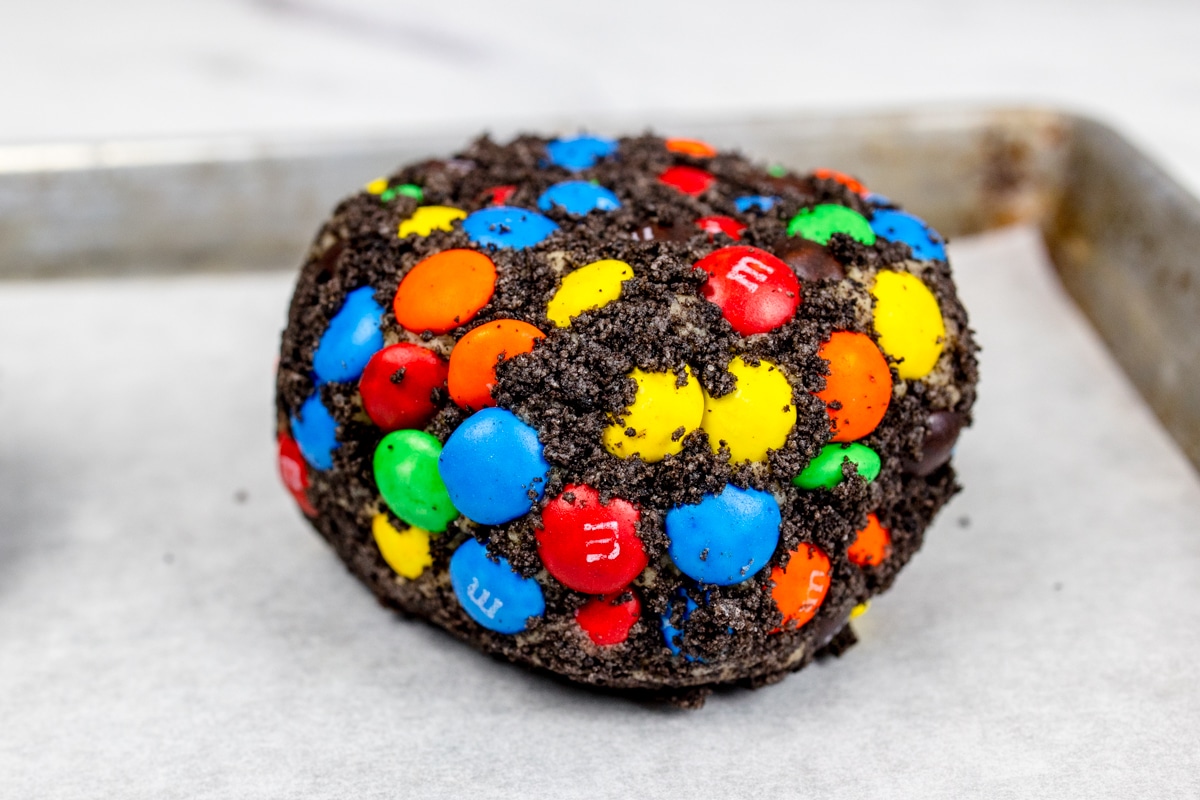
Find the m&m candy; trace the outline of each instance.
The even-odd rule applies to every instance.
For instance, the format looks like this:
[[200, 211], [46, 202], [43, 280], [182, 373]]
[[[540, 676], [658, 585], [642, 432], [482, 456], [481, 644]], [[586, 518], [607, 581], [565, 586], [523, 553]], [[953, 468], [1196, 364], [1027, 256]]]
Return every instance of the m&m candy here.
[[591, 168], [600, 160], [617, 153], [617, 141], [608, 138], [586, 135], [559, 139], [547, 143], [546, 150], [551, 164], [573, 171], [579, 171]]
[[945, 464], [950, 458], [965, 421], [961, 415], [951, 411], [938, 411], [929, 415], [919, 459], [904, 463], [905, 470], [920, 476], [927, 476]]
[[383, 346], [383, 338], [380, 327], [384, 310], [374, 299], [374, 290], [370, 287], [362, 287], [349, 293], [342, 307], [333, 318], [321, 339], [313, 358], [314, 372], [319, 382], [354, 380], [358, 378], [371, 356]]
[[544, 595], [537, 581], [517, 574], [506, 559], [500, 558], [494, 561], [488, 558], [485, 546], [476, 540], [469, 538], [461, 544], [450, 559], [449, 568], [450, 582], [458, 602], [472, 620], [485, 628], [503, 634], [516, 634], [526, 629], [529, 619], [542, 616], [545, 610]]
[[697, 196], [702, 194], [714, 185], [716, 180], [712, 174], [698, 168], [689, 166], [677, 165], [667, 169], [659, 175], [659, 181], [678, 190], [686, 195]]
[[423, 428], [441, 406], [446, 384], [447, 364], [439, 355], [424, 347], [408, 342], [402, 342], [383, 349], [376, 353], [366, 365], [359, 383], [359, 389], [364, 410], [374, 424], [386, 432], [407, 428]]
[[536, 341], [545, 335], [534, 326], [519, 320], [501, 319], [486, 323], [466, 333], [454, 347], [449, 360], [448, 385], [450, 396], [458, 405], [468, 410], [475, 410], [495, 405], [491, 392], [496, 383], [496, 368], [499, 362], [532, 350]]
[[758, 461], [765, 459], [769, 450], [782, 448], [795, 424], [797, 415], [792, 396], [792, 387], [779, 367], [764, 360], [753, 366], [738, 356], [730, 363], [729, 370], [737, 380], [734, 391], [722, 397], [705, 396], [705, 407], [701, 427], [708, 434], [710, 446], [716, 451], [727, 448], [733, 462]]
[[891, 539], [889, 531], [882, 526], [878, 518], [874, 513], [869, 513], [867, 525], [858, 531], [854, 540], [846, 552], [850, 561], [860, 566], [873, 566], [881, 564], [888, 556], [891, 546]]
[[764, 250], [747, 246], [733, 246], [719, 249], [701, 259], [693, 267], [707, 273], [709, 277], [702, 290], [705, 298], [719, 307], [724, 317], [737, 332], [743, 335], [768, 332], [781, 326], [792, 319], [801, 301], [800, 286], [793, 271], [782, 261]]
[[291, 437], [282, 432], [278, 436], [278, 466], [282, 481], [304, 514], [314, 516], [318, 513], [309, 500], [307, 494], [309, 483], [307, 467], [297, 444]]
[[824, 551], [812, 544], [803, 544], [789, 553], [786, 566], [773, 568], [771, 574], [772, 596], [778, 609], [783, 615], [785, 628], [803, 626], [815, 616], [825, 598], [830, 586], [831, 574], [830, 560]]
[[403, 521], [431, 532], [443, 532], [449, 522], [459, 515], [438, 470], [438, 459], [443, 447], [434, 436], [419, 430], [402, 430], [390, 433], [381, 440], [375, 450], [373, 461], [373, 473], [378, 490], [384, 502]]
[[683, 437], [700, 426], [704, 412], [704, 393], [689, 369], [685, 368], [683, 381], [674, 372], [647, 372], [637, 368], [628, 376], [638, 384], [634, 402], [603, 431], [603, 444], [608, 452], [620, 458], [636, 456], [647, 462], [656, 462], [681, 451]]
[[488, 256], [473, 250], [451, 249], [431, 255], [415, 265], [401, 281], [396, 293], [393, 306], [397, 323], [416, 334], [425, 331], [444, 333], [471, 321], [481, 308], [490, 301], [494, 292], [497, 275], [495, 264]]
[[411, 235], [422, 236], [428, 236], [434, 231], [452, 231], [454, 222], [466, 218], [466, 213], [460, 209], [443, 206], [426, 206], [416, 209], [412, 216], [400, 223], [398, 230], [398, 237], [403, 238]]
[[817, 354], [830, 365], [825, 388], [816, 393], [826, 404], [831, 424], [833, 442], [850, 442], [870, 434], [881, 422], [890, 403], [892, 392], [892, 378], [887, 362], [873, 341], [865, 334], [836, 330], [821, 346]]
[[544, 457], [536, 430], [520, 420], [509, 411], [497, 408], [487, 408], [470, 416], [455, 430], [442, 449], [438, 461], [440, 475], [456, 508], [474, 522], [487, 525], [501, 524], [526, 514], [543, 495], [549, 466]]
[[402, 531], [395, 528], [384, 514], [376, 514], [372, 521], [372, 534], [384, 560], [397, 574], [410, 580], [414, 580], [422, 575], [426, 569], [432, 565], [432, 557], [430, 551], [430, 533], [413, 525]]
[[712, 215], [700, 218], [696, 220], [697, 227], [712, 236], [723, 234], [728, 236], [735, 241], [740, 239], [742, 231], [746, 229], [747, 225], [730, 217], [722, 215]]
[[641, 605], [636, 593], [627, 592], [592, 598], [577, 609], [575, 615], [577, 623], [595, 645], [604, 647], [620, 644], [628, 638], [630, 630], [637, 621], [641, 611]]
[[337, 424], [317, 393], [314, 393], [301, 405], [297, 413], [290, 417], [290, 427], [292, 436], [305, 461], [315, 469], [321, 471], [331, 470], [333, 463], [333, 451], [339, 447], [337, 439]]
[[853, 465], [853, 471], [869, 482], [875, 480], [881, 470], [881, 461], [879, 455], [868, 446], [856, 442], [845, 444], [832, 444], [824, 446], [818, 454], [792, 482], [800, 488], [811, 490], [820, 488], [833, 489], [844, 481], [843, 465], [848, 461]]
[[865, 245], [875, 244], [876, 235], [867, 219], [854, 210], [843, 206], [831, 204], [823, 204], [810, 208], [802, 209], [789, 222], [786, 233], [790, 236], [799, 236], [823, 245], [828, 243], [831, 237], [837, 233], [845, 234]]
[[603, 504], [595, 488], [582, 484], [568, 486], [542, 510], [542, 526], [535, 531], [539, 554], [548, 571], [563, 584], [578, 591], [596, 594], [613, 592], [626, 586], [644, 569], [648, 562], [643, 544], [635, 529], [641, 514], [634, 505], [616, 496]]
[[761, 212], [769, 212], [775, 205], [778, 199], [772, 196], [756, 195], [745, 195], [735, 199], [735, 206], [740, 213], [746, 213], [753, 210]]
[[[683, 626], [699, 605], [685, 592], [681, 590], [676, 597], [669, 601], [666, 610], [660, 617], [660, 628], [664, 643], [672, 656], [681, 656], [683, 645], [683, 640], [685, 633]], [[696, 661], [695, 656], [685, 656], [687, 661]], [[679, 619], [679, 624], [674, 623], [677, 615]]]
[[508, 206], [494, 206], [473, 212], [463, 221], [463, 228], [474, 243], [495, 248], [505, 248], [524, 249], [539, 244], [558, 229], [557, 224], [536, 211]]
[[873, 313], [874, 324], [879, 336], [879, 347], [897, 362], [897, 373], [901, 379], [921, 379], [932, 371], [944, 349], [946, 329], [936, 298], [919, 278], [911, 273], [883, 270], [876, 275], [871, 292], [875, 301]]
[[737, 584], [747, 580], [766, 567], [778, 541], [781, 518], [779, 504], [770, 493], [728, 485], [718, 495], [706, 495], [698, 504], [677, 506], [667, 512], [665, 526], [670, 545], [668, 551], [672, 561], [684, 574], [700, 582], [721, 585]]
[[611, 211], [620, 207], [620, 202], [616, 195], [604, 187], [584, 181], [568, 181], [550, 186], [538, 199], [538, 207], [543, 211], [549, 211], [555, 207], [560, 207], [571, 214], [584, 215], [592, 211]]
[[899, 241], [909, 245], [914, 258], [920, 260], [945, 260], [946, 256], [944, 242], [939, 234], [920, 219], [906, 212], [888, 209], [876, 210], [870, 226], [877, 236], [888, 241]]
[[564, 276], [558, 289], [547, 305], [547, 316], [559, 327], [569, 327], [571, 319], [587, 311], [601, 308], [620, 297], [622, 284], [635, 276], [629, 263], [612, 259], [606, 259], [588, 264]]
[[665, 141], [665, 146], [668, 151], [698, 158], [710, 158], [717, 155], [717, 150], [707, 143], [700, 140], [687, 138], [670, 138]]

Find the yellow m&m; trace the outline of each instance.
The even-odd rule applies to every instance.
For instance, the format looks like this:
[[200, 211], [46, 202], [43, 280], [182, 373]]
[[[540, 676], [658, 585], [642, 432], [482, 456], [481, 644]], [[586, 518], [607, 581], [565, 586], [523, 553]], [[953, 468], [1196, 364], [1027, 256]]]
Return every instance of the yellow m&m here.
[[910, 273], [884, 270], [877, 274], [871, 292], [875, 299], [874, 320], [879, 346], [886, 354], [899, 361], [897, 371], [901, 379], [919, 379], [925, 377], [935, 366], [944, 348], [946, 329], [936, 298], [920, 279]]
[[410, 580], [418, 578], [432, 563], [429, 543], [430, 533], [413, 525], [402, 532], [393, 527], [384, 514], [377, 514], [373, 519], [372, 532], [377, 545], [385, 561], [396, 573]]
[[445, 206], [425, 206], [417, 209], [412, 216], [400, 223], [397, 234], [401, 238], [414, 234], [421, 236], [427, 236], [435, 230], [452, 231], [452, 223], [457, 220], [463, 219], [467, 216], [465, 212], [456, 208]]
[[675, 372], [648, 372], [635, 368], [629, 376], [638, 384], [634, 403], [603, 432], [603, 443], [608, 453], [621, 458], [637, 454], [646, 462], [657, 462], [669, 455], [681, 452], [683, 436], [700, 426], [704, 411], [704, 392], [688, 368], [684, 386], [678, 386]]
[[623, 282], [635, 276], [629, 264], [622, 261], [609, 259], [593, 262], [574, 271], [564, 277], [558, 290], [548, 304], [547, 315], [558, 327], [568, 327], [572, 318], [586, 311], [598, 309], [619, 298]]
[[712, 450], [718, 451], [722, 442], [728, 447], [732, 462], [765, 460], [768, 450], [781, 448], [795, 424], [797, 413], [793, 402], [791, 386], [783, 372], [774, 364], [761, 360], [757, 366], [751, 366], [738, 356], [730, 363], [729, 370], [737, 379], [735, 391], [718, 399], [705, 394], [704, 416], [701, 425], [708, 435]]

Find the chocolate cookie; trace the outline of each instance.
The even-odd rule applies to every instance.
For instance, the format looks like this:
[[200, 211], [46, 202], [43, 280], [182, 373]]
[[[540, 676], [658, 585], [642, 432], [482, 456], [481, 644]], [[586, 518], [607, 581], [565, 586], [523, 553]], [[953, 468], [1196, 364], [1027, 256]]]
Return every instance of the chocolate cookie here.
[[427, 619], [485, 651], [597, 686], [656, 692], [693, 704], [717, 684], [768, 684], [806, 664], [825, 647], [839, 653], [854, 640], [847, 621], [890, 583], [919, 546], [932, 516], [958, 489], [949, 460], [954, 440], [970, 419], [977, 376], [974, 345], [938, 233], [847, 176], [823, 170], [804, 176], [761, 167], [697, 141], [646, 136], [616, 140], [588, 136], [551, 140], [526, 135], [504, 146], [483, 137], [454, 158], [410, 165], [342, 202], [316, 238], [298, 281], [279, 357], [276, 423], [284, 481], [306, 515], [352, 570], [389, 606]]

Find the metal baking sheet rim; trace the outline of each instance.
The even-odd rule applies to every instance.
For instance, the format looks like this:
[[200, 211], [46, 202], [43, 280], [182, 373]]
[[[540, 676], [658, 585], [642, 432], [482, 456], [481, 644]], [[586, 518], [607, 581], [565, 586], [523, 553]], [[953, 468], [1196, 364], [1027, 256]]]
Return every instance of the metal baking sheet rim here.
[[[856, 174], [875, 190], [895, 197], [950, 237], [1016, 224], [1037, 225], [1065, 287], [1106, 341], [1112, 353], [1196, 467], [1200, 467], [1200, 262], [1200, 202], [1117, 132], [1093, 119], [1045, 108], [949, 109], [865, 115], [744, 118], [724, 121], [696, 119], [600, 120], [586, 128], [603, 133], [647, 130], [682, 132], [795, 167], [828, 166]], [[477, 132], [459, 131], [370, 135], [353, 139], [232, 137], [215, 139], [0, 146], [0, 280], [295, 268], [319, 222], [356, 179], [364, 182], [406, 161], [448, 153]], [[496, 125], [491, 133], [501, 139], [521, 130], [579, 131], [579, 121], [544, 120]]]

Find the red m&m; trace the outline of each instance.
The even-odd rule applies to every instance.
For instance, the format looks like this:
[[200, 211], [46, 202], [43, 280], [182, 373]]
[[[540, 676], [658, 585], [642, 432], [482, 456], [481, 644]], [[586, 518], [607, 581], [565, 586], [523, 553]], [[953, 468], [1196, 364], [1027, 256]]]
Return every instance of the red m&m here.
[[742, 231], [746, 229], [746, 225], [730, 217], [721, 215], [714, 215], [700, 218], [696, 220], [697, 227], [709, 234], [710, 239], [717, 234], [724, 233], [736, 241], [740, 239]]
[[659, 175], [659, 179], [662, 183], [671, 186], [688, 195], [697, 196], [703, 193], [715, 183], [715, 177], [706, 171], [691, 166], [672, 166]]
[[640, 602], [636, 594], [629, 592], [625, 601], [619, 601], [622, 595], [615, 593], [611, 595], [591, 599], [577, 610], [575, 614], [577, 623], [597, 646], [609, 646], [622, 643], [628, 638], [629, 631], [636, 622], [640, 614], [641, 608]]
[[622, 589], [638, 576], [648, 563], [645, 549], [635, 527], [640, 517], [640, 511], [629, 502], [615, 497], [605, 506], [594, 488], [583, 484], [567, 486], [561, 494], [547, 504], [542, 513], [542, 527], [535, 532], [539, 554], [549, 573], [569, 588], [593, 594], [604, 594]]
[[437, 390], [446, 388], [447, 363], [434, 352], [414, 344], [405, 342], [392, 345], [376, 353], [368, 363], [360, 380], [359, 387], [364, 409], [373, 422], [386, 432], [409, 428], [423, 428], [439, 409]]
[[704, 296], [720, 308], [724, 317], [739, 334], [746, 335], [766, 332], [781, 326], [792, 319], [801, 300], [799, 283], [792, 269], [777, 257], [763, 250], [747, 246], [733, 246], [716, 250], [696, 263], [694, 267], [709, 273], [709, 278], [703, 288]]
[[307, 490], [309, 486], [308, 469], [297, 444], [291, 437], [281, 433], [278, 437], [278, 463], [281, 477], [283, 482], [305, 515], [316, 516], [317, 512], [307, 497]]

